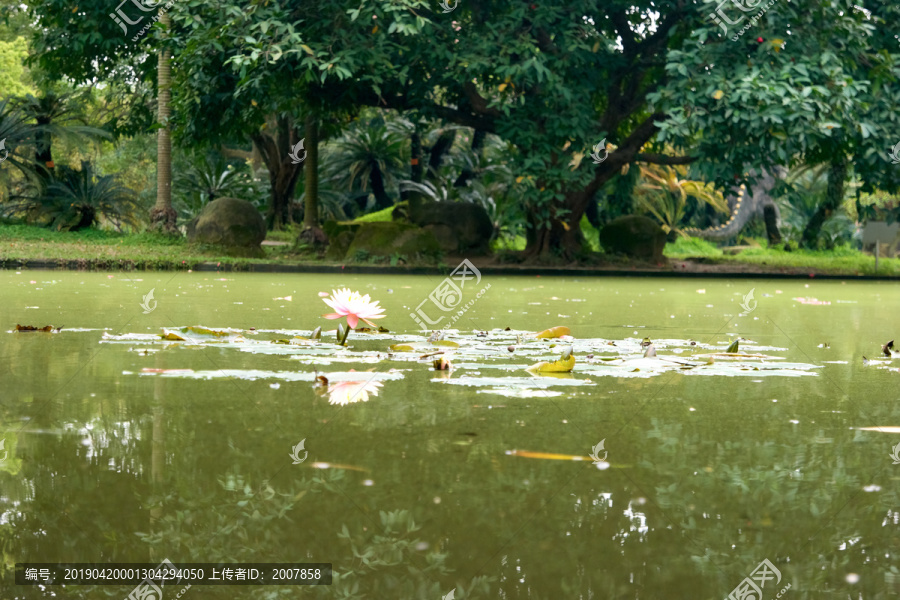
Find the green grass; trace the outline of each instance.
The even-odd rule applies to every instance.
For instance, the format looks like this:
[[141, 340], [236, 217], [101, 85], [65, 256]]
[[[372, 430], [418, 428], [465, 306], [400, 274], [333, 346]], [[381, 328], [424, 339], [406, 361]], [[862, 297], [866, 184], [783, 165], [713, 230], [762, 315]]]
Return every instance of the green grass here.
[[703, 239], [691, 237], [689, 238], [679, 237], [676, 242], [667, 244], [664, 253], [669, 258], [712, 257], [722, 257], [724, 253], [713, 244]]
[[[782, 269], [813, 269], [826, 272], [850, 274], [876, 274], [874, 256], [847, 246], [838, 246], [831, 250], [814, 250], [796, 249], [789, 252], [780, 247], [768, 248], [765, 239], [757, 239], [761, 246], [742, 250], [738, 255], [727, 255], [708, 241], [697, 238], [680, 238], [676, 242], [667, 244], [664, 254], [669, 258], [676, 260], [686, 260], [694, 258], [711, 259], [718, 263], [730, 263], [756, 265], [775, 270]], [[900, 258], [882, 258], [879, 261], [878, 275], [900, 275]]]

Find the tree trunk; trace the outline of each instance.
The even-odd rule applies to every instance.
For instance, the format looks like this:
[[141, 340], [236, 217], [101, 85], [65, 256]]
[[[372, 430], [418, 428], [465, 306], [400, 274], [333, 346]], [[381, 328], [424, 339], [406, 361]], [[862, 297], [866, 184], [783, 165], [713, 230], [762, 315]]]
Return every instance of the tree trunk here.
[[35, 157], [38, 167], [37, 171], [39, 176], [48, 182], [52, 178], [53, 170], [55, 166], [52, 157], [52, 139], [51, 135], [45, 128], [51, 124], [51, 120], [46, 116], [38, 115], [36, 119], [37, 125], [35, 136]]
[[304, 227], [299, 237], [301, 241], [315, 248], [320, 248], [329, 242], [325, 233], [318, 227], [318, 172], [319, 128], [318, 115], [311, 111], [307, 115], [305, 121], [305, 140], [308, 154], [305, 163], [305, 194]]
[[267, 222], [270, 229], [279, 230], [292, 221], [291, 204], [295, 188], [303, 165], [310, 158], [307, 150], [307, 159], [296, 164], [290, 156], [290, 152], [299, 139], [297, 131], [286, 117], [268, 119], [268, 128], [272, 135], [258, 132], [252, 134], [251, 139], [258, 150], [269, 173], [271, 191]]
[[530, 260], [551, 258], [569, 260], [575, 258], [583, 249], [584, 239], [580, 227], [580, 222], [588, 203], [594, 192], [586, 190], [565, 193], [563, 208], [571, 212], [562, 217], [558, 217], [556, 210], [550, 207], [549, 224], [537, 210], [527, 210], [527, 224], [525, 258]]
[[[169, 234], [177, 233], [176, 225], [177, 215], [172, 206], [171, 191], [172, 172], [171, 167], [171, 134], [168, 122], [170, 115], [171, 85], [171, 71], [170, 54], [167, 48], [159, 53], [158, 76], [158, 121], [161, 127], [158, 131], [157, 182], [157, 196], [156, 203], [150, 214], [150, 229]], [[171, 21], [167, 13], [163, 13], [160, 18], [164, 31], [168, 29]]]
[[318, 124], [316, 115], [310, 111], [305, 118], [305, 135], [308, 154], [305, 165], [305, 199], [304, 228], [318, 228]]
[[376, 199], [375, 210], [382, 210], [388, 208], [394, 204], [385, 189], [383, 176], [376, 162], [372, 167], [370, 174], [370, 184]]
[[777, 214], [775, 206], [771, 204], [763, 206], [763, 214], [770, 248], [782, 243], [782, 238], [777, 225]]
[[802, 235], [802, 243], [805, 248], [817, 248], [817, 242], [822, 226], [832, 215], [835, 210], [839, 209], [843, 201], [844, 191], [844, 185], [847, 175], [849, 163], [846, 154], [838, 149], [832, 156], [825, 199], [807, 224]]
[[456, 134], [456, 130], [454, 129], [442, 133], [431, 149], [429, 159], [429, 172], [428, 174], [430, 179], [434, 179], [438, 176], [438, 171], [441, 165], [443, 157], [450, 149], [455, 139]]
[[[410, 181], [420, 183], [423, 181], [424, 169], [422, 162], [423, 151], [418, 122], [416, 125], [411, 137]], [[422, 195], [414, 190], [401, 191], [401, 200], [408, 200], [408, 217], [410, 222], [415, 223], [421, 212], [422, 206]]]
[[[481, 157], [485, 139], [487, 134], [484, 130], [475, 129], [471, 146], [471, 151], [477, 157]], [[464, 168], [454, 183], [454, 187], [464, 187], [470, 180], [474, 178], [476, 174], [474, 169]]]

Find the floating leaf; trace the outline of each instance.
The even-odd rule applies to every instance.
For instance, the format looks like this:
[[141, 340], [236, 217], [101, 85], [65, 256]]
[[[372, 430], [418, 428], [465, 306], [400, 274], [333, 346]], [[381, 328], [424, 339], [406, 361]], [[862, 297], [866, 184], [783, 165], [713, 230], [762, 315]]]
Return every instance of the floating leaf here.
[[47, 332], [59, 332], [62, 328], [62, 326], [55, 328], [49, 325], [40, 328], [32, 326], [24, 326], [17, 324], [16, 327], [16, 331], [23, 332], [30, 332], [34, 331]]
[[537, 336], [538, 339], [546, 339], [559, 338], [559, 337], [571, 335], [569, 327], [565, 326], [556, 326], [543, 331], [538, 333]]
[[567, 359], [562, 359], [552, 362], [539, 362], [525, 369], [530, 372], [568, 373], [572, 371], [576, 362], [574, 356], [570, 354]]
[[583, 461], [591, 461], [594, 460], [587, 456], [573, 455], [553, 453], [539, 452], [535, 452], [523, 450], [510, 450], [505, 452], [507, 455], [518, 456], [528, 458], [552, 460]]

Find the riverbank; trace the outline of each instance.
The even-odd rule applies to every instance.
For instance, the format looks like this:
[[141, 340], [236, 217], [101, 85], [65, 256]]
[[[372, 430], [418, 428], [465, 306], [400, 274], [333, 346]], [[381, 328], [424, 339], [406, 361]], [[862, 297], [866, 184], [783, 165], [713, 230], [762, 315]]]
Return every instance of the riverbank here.
[[[323, 273], [333, 272], [368, 273], [443, 274], [454, 267], [465, 257], [447, 256], [438, 264], [418, 264], [399, 256], [379, 262], [335, 262], [317, 258], [315, 254], [288, 241], [289, 235], [275, 233], [264, 245], [265, 258], [238, 258], [225, 256], [215, 249], [198, 248], [187, 244], [184, 240], [146, 233], [126, 234], [92, 230], [72, 233], [18, 225], [0, 225], [0, 269], [132, 270], [170, 270]], [[653, 264], [595, 253], [583, 262], [551, 265], [519, 264], [515, 252], [500, 252], [490, 257], [467, 257], [482, 273], [498, 274], [551, 275], [662, 276], [801, 277], [883, 279], [900, 279], [900, 258], [881, 259], [876, 273], [873, 257], [849, 248], [840, 248], [830, 251], [788, 251], [759, 247], [743, 248], [736, 254], [728, 254], [701, 240], [681, 240], [666, 247], [667, 264]]]

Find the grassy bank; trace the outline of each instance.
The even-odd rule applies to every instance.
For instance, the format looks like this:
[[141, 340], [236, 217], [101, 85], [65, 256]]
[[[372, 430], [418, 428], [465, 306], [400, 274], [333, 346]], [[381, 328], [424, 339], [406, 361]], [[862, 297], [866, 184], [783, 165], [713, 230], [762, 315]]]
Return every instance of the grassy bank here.
[[[297, 237], [294, 231], [270, 233], [269, 239], [290, 243], [286, 245], [263, 247], [264, 258], [240, 258], [225, 256], [220, 250], [189, 245], [183, 238], [171, 238], [151, 233], [129, 234], [92, 230], [70, 233], [29, 226], [0, 224], [0, 265], [13, 269], [26, 261], [64, 264], [89, 269], [188, 269], [201, 263], [219, 263], [241, 269], [256, 264], [281, 265], [317, 265], [340, 264], [319, 259], [312, 253], [291, 243]], [[784, 250], [780, 248], [768, 249], [763, 241], [760, 247], [746, 249], [735, 255], [726, 255], [722, 250], [703, 240], [691, 238], [668, 244], [665, 253], [673, 264], [659, 269], [669, 271], [680, 261], [689, 261], [702, 265], [718, 265], [717, 272], [727, 272], [731, 266], [734, 272], [780, 273], [787, 269], [792, 271], [807, 269], [811, 272], [850, 275], [875, 275], [873, 256], [843, 246], [831, 251]], [[900, 259], [880, 259], [877, 275], [900, 276]], [[630, 268], [633, 262], [610, 257], [597, 268]], [[389, 259], [377, 261], [369, 259], [363, 265], [390, 264]], [[488, 258], [475, 262], [489, 267], [496, 261]]]
[[[667, 244], [665, 255], [672, 260], [695, 260], [700, 259], [708, 263], [712, 262], [726, 264], [754, 265], [775, 270], [783, 268], [807, 268], [817, 271], [857, 275], [876, 275], [874, 256], [843, 245], [831, 250], [799, 250], [785, 251], [783, 247], [767, 248], [766, 240], [756, 240], [761, 246], [741, 250], [739, 254], [728, 255], [714, 245], [704, 240], [696, 238], [680, 238], [674, 243]], [[900, 258], [887, 258], [881, 257], [879, 261], [878, 275], [900, 276]]]

